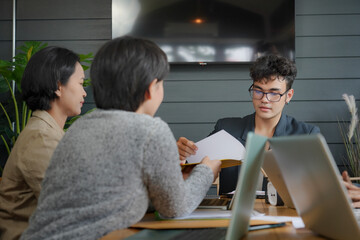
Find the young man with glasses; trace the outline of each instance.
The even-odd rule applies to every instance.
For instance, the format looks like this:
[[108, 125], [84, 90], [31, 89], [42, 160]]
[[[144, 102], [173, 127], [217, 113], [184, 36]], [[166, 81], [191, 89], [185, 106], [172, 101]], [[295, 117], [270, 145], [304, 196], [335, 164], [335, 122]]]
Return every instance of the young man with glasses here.
[[[275, 55], [269, 55], [258, 58], [254, 64], [250, 68], [250, 73], [253, 83], [248, 90], [252, 99], [255, 112], [242, 118], [225, 118], [218, 120], [213, 131], [210, 135], [215, 133], [221, 130], [225, 130], [236, 138], [245, 146], [247, 133], [251, 131], [270, 138], [274, 136], [283, 136], [290, 135], [319, 133], [320, 129], [316, 126], [298, 121], [292, 117], [282, 114], [285, 105], [289, 103], [294, 95], [294, 91], [292, 85], [297, 73], [295, 64], [289, 60], [283, 57]], [[230, 168], [222, 169], [220, 176], [220, 193], [225, 193], [235, 190], [239, 167], [232, 167]], [[196, 153], [196, 145], [191, 141], [181, 136], [177, 142], [180, 158], [183, 162], [189, 156]]]

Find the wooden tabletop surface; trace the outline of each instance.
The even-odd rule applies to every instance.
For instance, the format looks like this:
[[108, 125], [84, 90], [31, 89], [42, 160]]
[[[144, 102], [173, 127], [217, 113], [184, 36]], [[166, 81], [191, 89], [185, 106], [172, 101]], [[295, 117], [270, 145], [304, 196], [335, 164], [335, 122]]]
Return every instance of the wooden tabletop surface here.
[[[275, 240], [282, 239], [304, 239], [309, 240], [322, 239], [326, 239], [317, 235], [306, 229], [295, 229], [290, 222], [283, 227], [266, 229], [262, 230], [253, 231], [249, 232], [247, 236], [243, 239], [257, 239]], [[273, 206], [265, 203], [265, 201], [261, 199], [257, 199], [255, 203], [254, 209], [259, 212], [264, 213], [267, 215], [276, 216], [297, 216], [296, 210], [281, 206]], [[128, 228], [114, 231], [103, 237], [102, 240], [120, 240], [130, 236], [136, 233], [142, 229]], [[145, 218], [150, 218], [148, 214]]]

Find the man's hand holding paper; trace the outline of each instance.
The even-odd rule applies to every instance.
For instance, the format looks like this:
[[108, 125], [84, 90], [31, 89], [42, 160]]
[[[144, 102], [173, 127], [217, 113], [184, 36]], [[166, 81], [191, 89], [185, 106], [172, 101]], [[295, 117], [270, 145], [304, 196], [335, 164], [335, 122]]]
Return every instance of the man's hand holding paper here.
[[180, 159], [184, 164], [188, 156], [195, 155], [198, 148], [197, 147], [193, 141], [191, 141], [184, 137], [180, 137], [177, 142], [178, 149], [180, 157]]
[[194, 144], [193, 142], [185, 138], [180, 138], [177, 143], [181, 161], [187, 159], [187, 163], [190, 164], [199, 163], [206, 155], [212, 160], [216, 159], [223, 160], [222, 167], [228, 167], [242, 164], [240, 160], [244, 159], [245, 153], [245, 147], [235, 138], [224, 130], [222, 130], [206, 138], [201, 140]]

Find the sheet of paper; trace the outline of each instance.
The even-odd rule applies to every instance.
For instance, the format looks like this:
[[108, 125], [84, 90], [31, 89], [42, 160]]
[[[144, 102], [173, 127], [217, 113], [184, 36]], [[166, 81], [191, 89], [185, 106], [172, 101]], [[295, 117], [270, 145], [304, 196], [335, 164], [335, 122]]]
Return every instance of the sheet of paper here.
[[162, 219], [175, 219], [179, 220], [190, 219], [230, 219], [231, 217], [231, 212], [230, 210], [210, 209], [196, 209], [195, 211], [188, 215], [183, 217], [171, 218], [167, 218], [160, 216], [158, 216]]
[[[183, 217], [173, 218], [166, 218], [159, 215], [160, 219], [175, 219], [179, 220], [192, 219], [231, 219], [231, 215], [232, 211], [231, 210], [211, 209], [203, 209], [199, 208], [195, 210], [195, 211], [188, 215]], [[252, 217], [258, 216], [258, 217], [266, 215], [257, 211], [253, 210], [251, 214]]]
[[260, 220], [278, 222], [292, 222], [294, 228], [304, 228], [305, 226], [301, 218], [301, 217], [280, 216], [270, 216], [267, 215], [263, 216], [253, 216], [252, 215], [251, 220]]
[[235, 138], [224, 130], [222, 130], [210, 136], [195, 143], [198, 148], [196, 154], [191, 156], [187, 159], [188, 163], [197, 163], [201, 161], [207, 155], [211, 160], [220, 159], [232, 159], [243, 160], [245, 156], [245, 147]]

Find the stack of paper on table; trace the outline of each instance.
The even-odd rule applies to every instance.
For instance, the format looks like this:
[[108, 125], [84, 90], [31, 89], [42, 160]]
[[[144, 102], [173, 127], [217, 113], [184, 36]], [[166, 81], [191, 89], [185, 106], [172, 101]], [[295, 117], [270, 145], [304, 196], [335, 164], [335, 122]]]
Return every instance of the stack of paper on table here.
[[[190, 214], [186, 216], [181, 217], [171, 218], [162, 217], [160, 214], [156, 213], [155, 214], [158, 220], [188, 220], [193, 219], [191, 220], [199, 219], [203, 219], [201, 220], [208, 219], [230, 219], [232, 214], [232, 210], [209, 209], [196, 209]], [[266, 215], [257, 211], [253, 210], [252, 214], [250, 215], [253, 217], [258, 216], [264, 216]]]
[[232, 166], [241, 165], [242, 161], [245, 156], [245, 147], [235, 138], [224, 130], [222, 130], [210, 136], [195, 143], [198, 148], [196, 154], [191, 156], [187, 159], [187, 163], [182, 166], [197, 164], [207, 155], [212, 161], [217, 159], [222, 161], [221, 168], [232, 167]]

